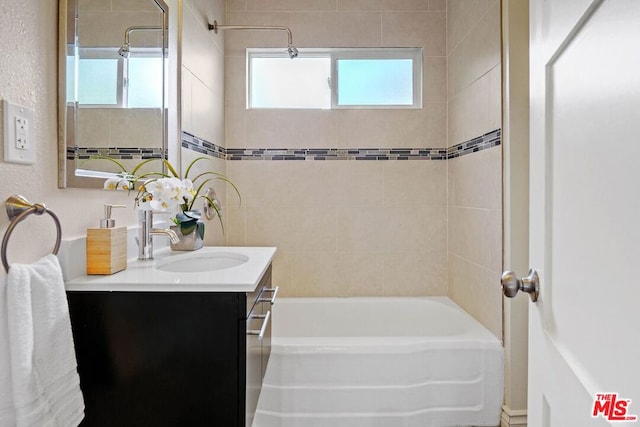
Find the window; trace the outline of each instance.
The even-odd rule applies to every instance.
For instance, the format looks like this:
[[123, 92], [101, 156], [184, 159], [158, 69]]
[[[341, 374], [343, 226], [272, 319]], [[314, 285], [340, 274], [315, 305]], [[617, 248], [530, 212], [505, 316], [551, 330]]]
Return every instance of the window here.
[[[116, 48], [81, 48], [77, 57], [67, 56], [67, 63], [68, 69], [75, 69], [77, 84], [72, 81], [67, 82], [67, 101], [77, 101], [79, 105], [84, 107], [117, 108], [158, 108], [162, 107], [163, 67], [163, 59], [156, 49], [146, 51], [140, 48], [127, 59], [119, 55]], [[68, 80], [72, 80], [74, 75], [68, 72]]]
[[422, 48], [389, 48], [381, 49], [351, 48], [349, 49], [301, 49], [298, 58], [291, 60], [283, 49], [247, 49], [248, 65], [247, 108], [313, 108], [320, 109], [343, 108], [420, 108], [422, 101]]

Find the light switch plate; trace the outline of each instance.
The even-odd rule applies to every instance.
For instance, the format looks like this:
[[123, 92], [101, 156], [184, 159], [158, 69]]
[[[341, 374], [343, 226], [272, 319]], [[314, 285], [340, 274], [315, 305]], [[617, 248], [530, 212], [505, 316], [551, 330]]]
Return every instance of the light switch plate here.
[[4, 161], [8, 162], [24, 164], [35, 164], [35, 143], [33, 135], [34, 115], [33, 110], [11, 103], [4, 99], [2, 102], [3, 111], [4, 147]]

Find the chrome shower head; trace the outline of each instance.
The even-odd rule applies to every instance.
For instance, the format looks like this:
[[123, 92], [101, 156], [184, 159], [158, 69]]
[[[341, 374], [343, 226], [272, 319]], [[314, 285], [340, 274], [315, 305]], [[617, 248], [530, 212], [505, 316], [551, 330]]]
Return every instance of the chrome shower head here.
[[127, 43], [125, 43], [119, 48], [118, 53], [121, 56], [125, 58], [128, 58], [130, 55], [130, 45]]
[[287, 51], [290, 58], [291, 59], [297, 58], [299, 53], [297, 48], [295, 46], [291, 45], [289, 45]]

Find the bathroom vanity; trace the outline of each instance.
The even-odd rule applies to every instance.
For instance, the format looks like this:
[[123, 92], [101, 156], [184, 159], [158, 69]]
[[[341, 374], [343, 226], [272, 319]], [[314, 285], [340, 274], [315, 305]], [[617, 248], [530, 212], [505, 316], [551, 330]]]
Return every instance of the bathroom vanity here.
[[[270, 351], [270, 326], [271, 306], [276, 294], [271, 287], [271, 261], [275, 248], [206, 248], [192, 253], [169, 253], [150, 262], [130, 263], [128, 270], [112, 276], [83, 277], [67, 282], [67, 292], [81, 385], [86, 407], [82, 426], [223, 426], [227, 427], [251, 425]], [[230, 259], [225, 261], [210, 255], [216, 250]], [[133, 281], [136, 275], [147, 276], [147, 284]], [[242, 263], [228, 267], [240, 259]]]

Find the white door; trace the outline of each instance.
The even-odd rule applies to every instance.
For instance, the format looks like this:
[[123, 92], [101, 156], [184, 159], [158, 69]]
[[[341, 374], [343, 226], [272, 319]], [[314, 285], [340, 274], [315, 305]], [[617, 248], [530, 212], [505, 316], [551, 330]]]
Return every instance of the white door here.
[[531, 51], [530, 266], [540, 274], [540, 294], [538, 302], [530, 304], [529, 395], [529, 426], [575, 427], [609, 425], [640, 425], [640, 0], [531, 0]]

